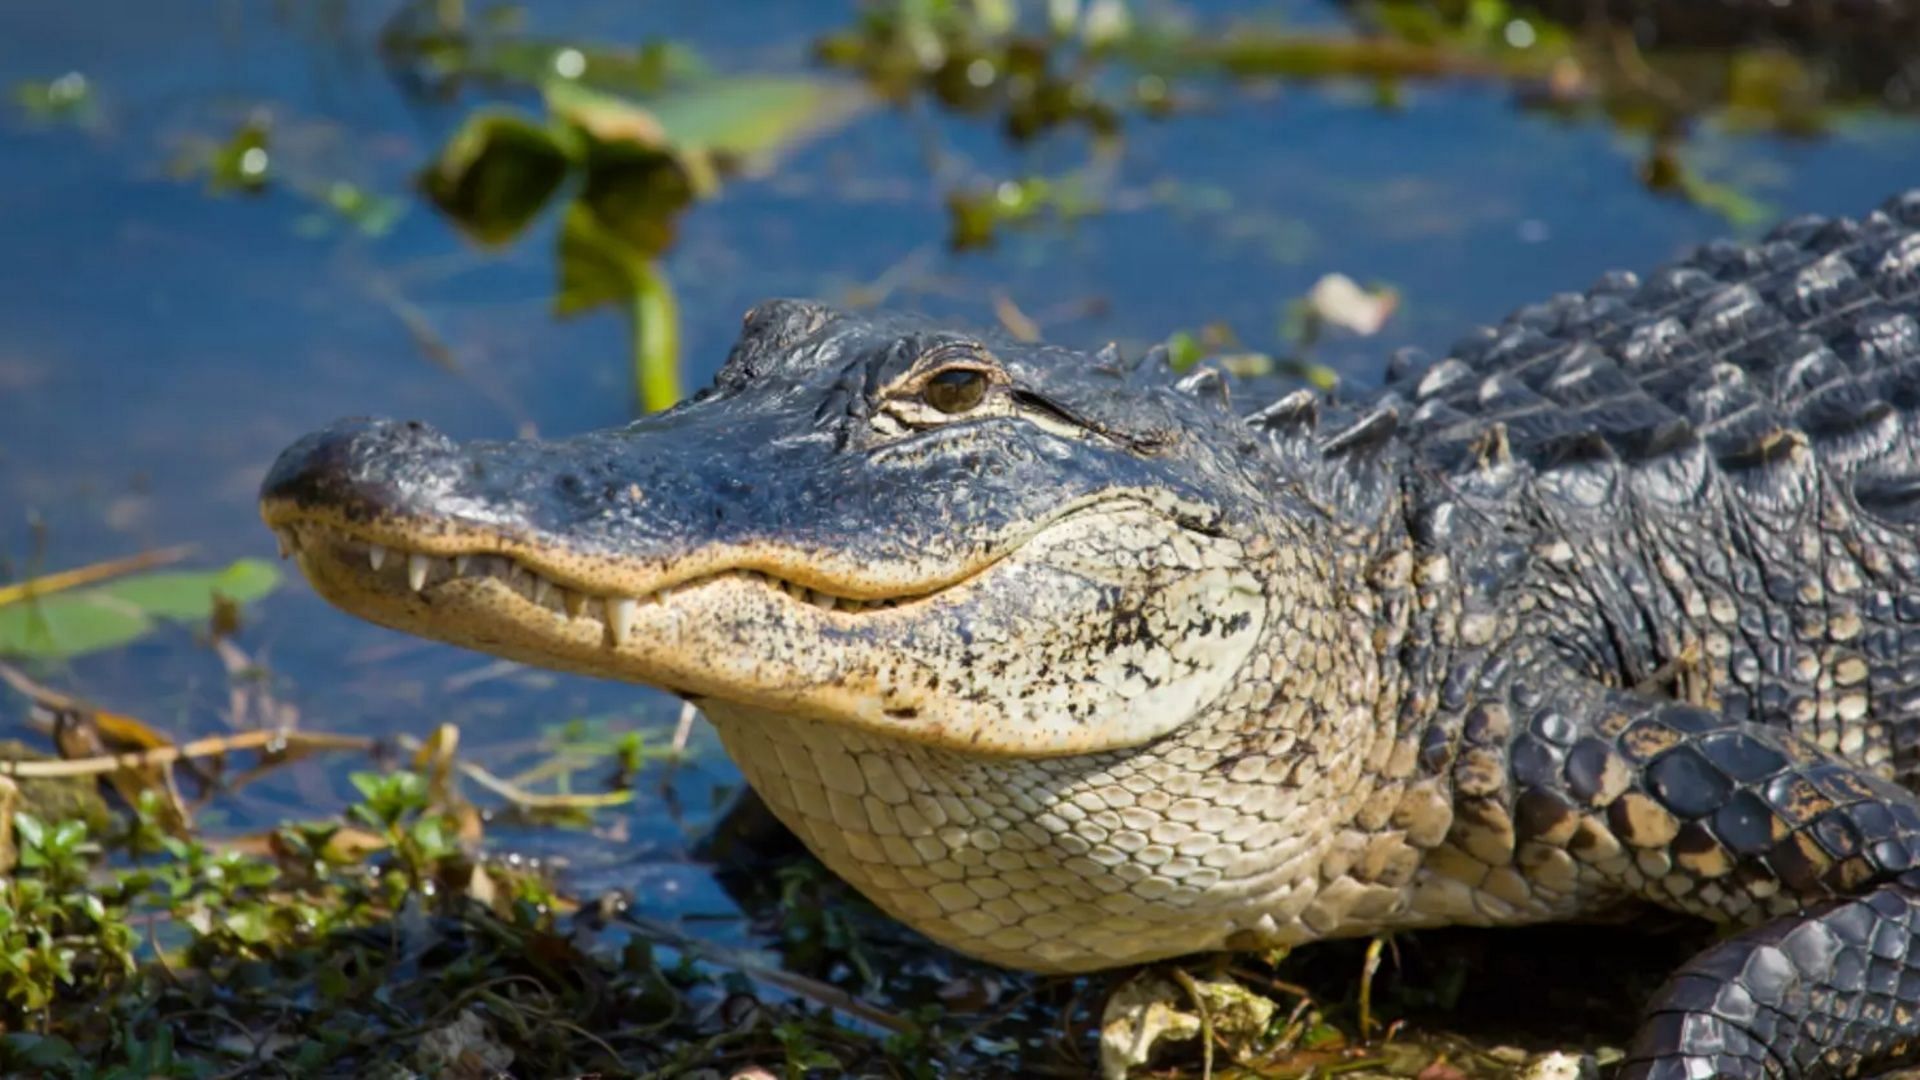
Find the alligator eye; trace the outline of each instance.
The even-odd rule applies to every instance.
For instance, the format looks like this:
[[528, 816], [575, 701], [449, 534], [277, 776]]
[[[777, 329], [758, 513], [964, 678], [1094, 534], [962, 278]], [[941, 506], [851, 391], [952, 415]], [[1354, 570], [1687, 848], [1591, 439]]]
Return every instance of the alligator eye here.
[[923, 400], [933, 408], [943, 413], [956, 414], [968, 411], [980, 404], [988, 388], [988, 378], [984, 372], [975, 368], [949, 368], [933, 375], [924, 382], [921, 394]]

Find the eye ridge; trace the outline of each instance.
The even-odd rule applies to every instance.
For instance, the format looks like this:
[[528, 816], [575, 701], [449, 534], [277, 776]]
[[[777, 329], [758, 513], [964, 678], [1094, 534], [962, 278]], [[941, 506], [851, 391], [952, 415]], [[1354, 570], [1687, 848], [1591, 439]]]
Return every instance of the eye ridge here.
[[956, 414], [970, 411], [984, 401], [990, 380], [984, 371], [973, 367], [952, 367], [937, 372], [927, 378], [921, 388], [921, 399], [933, 409], [946, 414]]

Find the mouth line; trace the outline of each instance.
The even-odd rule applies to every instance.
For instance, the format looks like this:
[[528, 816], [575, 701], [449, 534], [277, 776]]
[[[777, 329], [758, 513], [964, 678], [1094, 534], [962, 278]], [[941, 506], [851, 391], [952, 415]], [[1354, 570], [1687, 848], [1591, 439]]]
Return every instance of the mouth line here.
[[856, 616], [900, 607], [935, 596], [958, 582], [927, 592], [876, 598], [852, 598], [816, 589], [749, 567], [719, 567], [644, 593], [604, 592], [560, 582], [524, 558], [496, 551], [438, 554], [375, 542], [338, 526], [311, 521], [283, 521], [273, 526], [282, 557], [306, 558], [320, 552], [346, 566], [359, 565], [378, 590], [396, 596], [428, 593], [439, 587], [462, 582], [496, 582], [534, 606], [564, 618], [597, 620], [604, 626], [608, 645], [625, 646], [643, 609], [722, 580], [746, 582], [818, 612]]

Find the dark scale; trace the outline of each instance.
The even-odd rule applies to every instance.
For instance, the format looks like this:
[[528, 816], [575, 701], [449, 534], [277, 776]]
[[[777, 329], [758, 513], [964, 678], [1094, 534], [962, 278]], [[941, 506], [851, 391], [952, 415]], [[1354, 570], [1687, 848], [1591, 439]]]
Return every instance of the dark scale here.
[[[1673, 908], [1758, 927], [1713, 948], [1677, 975], [1655, 1002], [1626, 1067], [1630, 1076], [1835, 1075], [1914, 1059], [1920, 1016], [1920, 806], [1906, 788], [1920, 768], [1920, 581], [1914, 577], [1920, 486], [1920, 223], [1912, 196], [1857, 224], [1797, 219], [1755, 249], [1716, 244], [1630, 288], [1618, 280], [1553, 307], [1571, 333], [1556, 335], [1539, 308], [1461, 342], [1448, 360], [1404, 378], [1416, 416], [1431, 418], [1412, 443], [1414, 500], [1456, 501], [1495, 467], [1511, 471], [1498, 495], [1471, 500], [1478, 526], [1432, 543], [1459, 569], [1483, 565], [1514, 536], [1529, 537], [1531, 560], [1493, 585], [1469, 568], [1452, 577], [1463, 607], [1522, 610], [1500, 654], [1505, 677], [1479, 680], [1449, 669], [1439, 708], [1460, 711], [1455, 845], [1499, 857], [1476, 833], [1489, 804], [1508, 803], [1519, 840], [1565, 847], [1591, 879]], [[1462, 451], [1497, 424], [1505, 462]], [[1510, 792], [1495, 791], [1486, 773], [1503, 759]], [[1586, 677], [1582, 693], [1554, 692], [1574, 671]]]

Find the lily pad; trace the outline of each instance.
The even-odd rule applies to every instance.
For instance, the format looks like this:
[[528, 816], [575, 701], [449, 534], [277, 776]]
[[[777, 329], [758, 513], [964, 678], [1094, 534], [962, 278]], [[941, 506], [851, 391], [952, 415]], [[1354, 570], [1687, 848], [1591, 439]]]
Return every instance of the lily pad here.
[[200, 572], [160, 572], [133, 576], [96, 587], [71, 591], [0, 607], [0, 655], [19, 655], [45, 659], [66, 659], [123, 645], [149, 633], [160, 618], [187, 621], [207, 619], [212, 613], [218, 598], [241, 604], [267, 595], [280, 583], [280, 570], [260, 560], [241, 560], [221, 570]]
[[242, 559], [217, 572], [170, 571], [138, 575], [100, 586], [94, 592], [123, 601], [154, 616], [186, 620], [208, 617], [212, 609], [215, 595], [237, 602], [247, 602], [268, 595], [281, 581], [280, 570], [270, 563], [254, 559]]

